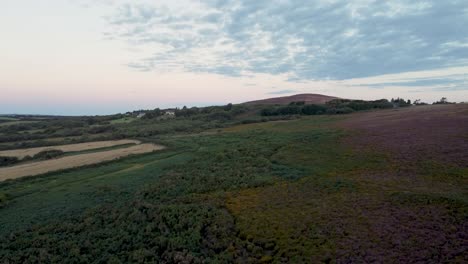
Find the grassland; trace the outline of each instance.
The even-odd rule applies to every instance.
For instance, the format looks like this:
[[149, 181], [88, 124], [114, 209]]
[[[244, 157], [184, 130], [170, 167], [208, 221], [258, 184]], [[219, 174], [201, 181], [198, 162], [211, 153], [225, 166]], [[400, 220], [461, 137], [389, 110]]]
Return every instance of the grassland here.
[[30, 124], [38, 122], [39, 121], [28, 121], [14, 120], [16, 121], [12, 121], [2, 122], [1, 121], [0, 126], [8, 126], [15, 125]]
[[[135, 128], [128, 129], [128, 134], [139, 134], [145, 141], [168, 146], [165, 150], [95, 165], [0, 183], [0, 259], [13, 263], [40, 262], [125, 263], [131, 262], [242, 263], [321, 263], [378, 262], [382, 263], [435, 262], [466, 262], [468, 209], [468, 173], [465, 149], [458, 149], [453, 162], [437, 157], [420, 159], [417, 151], [406, 152], [412, 146], [389, 148], [381, 137], [403, 117], [407, 118], [406, 125], [392, 131], [395, 137], [417, 134], [440, 116], [448, 117], [453, 121], [442, 124], [467, 124], [464, 115], [452, 114], [453, 108], [435, 107], [425, 111], [423, 120], [416, 113], [413, 120], [407, 116], [415, 109], [403, 110], [395, 117], [393, 109], [379, 112], [381, 129], [374, 129], [365, 122], [373, 112], [340, 116], [311, 116], [287, 121], [246, 124], [210, 125], [201, 130], [213, 129], [206, 132], [179, 130], [174, 133], [153, 133], [153, 128], [160, 132], [173, 127], [196, 127], [199, 121], [178, 120], [142, 124], [144, 136]], [[454, 150], [452, 142], [467, 136], [467, 126], [459, 125], [451, 128], [452, 134], [437, 133], [445, 127], [432, 126], [434, 132], [426, 134], [425, 142], [441, 142], [449, 146], [443, 151]], [[456, 106], [462, 113], [467, 106]]]
[[124, 124], [132, 122], [138, 120], [137, 118], [133, 117], [122, 117], [124, 118], [116, 119], [111, 121], [111, 124]]

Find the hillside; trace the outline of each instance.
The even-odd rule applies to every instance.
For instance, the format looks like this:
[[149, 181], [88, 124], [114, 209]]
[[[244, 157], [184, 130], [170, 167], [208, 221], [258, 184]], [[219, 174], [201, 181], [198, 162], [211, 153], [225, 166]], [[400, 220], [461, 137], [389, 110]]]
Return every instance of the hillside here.
[[329, 96], [318, 94], [295, 94], [297, 95], [269, 98], [265, 99], [246, 102], [243, 104], [254, 105], [269, 105], [284, 104], [288, 104], [292, 102], [298, 102], [303, 101], [307, 104], [325, 104], [325, 103], [334, 99], [338, 99], [338, 97]]

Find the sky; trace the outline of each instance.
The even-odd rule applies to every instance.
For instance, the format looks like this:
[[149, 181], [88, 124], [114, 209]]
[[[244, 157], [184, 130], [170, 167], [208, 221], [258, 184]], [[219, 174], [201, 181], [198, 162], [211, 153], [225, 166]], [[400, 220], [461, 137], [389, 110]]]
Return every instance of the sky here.
[[400, 97], [413, 100], [418, 99], [429, 103], [444, 97], [457, 102], [468, 101], [468, 0], [391, 0], [235, 0], [231, 1], [211, 0], [50, 0], [46, 1], [24, 0], [0, 0], [0, 114], [33, 114], [86, 115], [109, 114], [141, 109], [225, 104], [300, 93], [316, 93], [354, 99], [374, 99]]

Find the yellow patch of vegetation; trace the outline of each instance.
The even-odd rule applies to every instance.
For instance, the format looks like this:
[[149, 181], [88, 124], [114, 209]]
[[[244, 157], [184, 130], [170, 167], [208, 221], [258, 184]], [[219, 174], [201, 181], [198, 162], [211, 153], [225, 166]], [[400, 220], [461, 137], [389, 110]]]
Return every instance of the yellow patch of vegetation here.
[[151, 144], [139, 144], [131, 147], [84, 154], [64, 157], [56, 159], [24, 164], [11, 167], [0, 168], [0, 181], [28, 176], [40, 175], [49, 172], [66, 169], [100, 163], [136, 154], [142, 154], [164, 149], [163, 146]]
[[123, 140], [101, 141], [94, 142], [90, 142], [74, 144], [63, 145], [42, 147], [23, 149], [8, 150], [4, 151], [0, 151], [0, 156], [14, 157], [23, 158], [27, 156], [33, 156], [41, 152], [49, 150], [59, 150], [65, 152], [72, 152], [104, 148], [122, 145], [131, 144], [140, 144], [141, 142], [137, 140], [130, 140], [127, 139]]

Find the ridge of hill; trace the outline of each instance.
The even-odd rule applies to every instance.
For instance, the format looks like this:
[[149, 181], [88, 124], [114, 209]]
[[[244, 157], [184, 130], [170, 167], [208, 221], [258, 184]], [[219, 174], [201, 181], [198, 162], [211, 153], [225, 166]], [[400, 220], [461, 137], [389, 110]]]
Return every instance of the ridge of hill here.
[[246, 102], [243, 104], [252, 105], [267, 105], [284, 104], [288, 104], [292, 102], [296, 102], [303, 101], [307, 104], [325, 104], [325, 103], [334, 99], [340, 99], [337, 97], [330, 96], [319, 94], [295, 94], [297, 95], [279, 97], [269, 98], [258, 100], [257, 100]]

